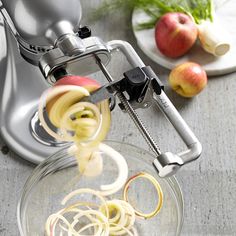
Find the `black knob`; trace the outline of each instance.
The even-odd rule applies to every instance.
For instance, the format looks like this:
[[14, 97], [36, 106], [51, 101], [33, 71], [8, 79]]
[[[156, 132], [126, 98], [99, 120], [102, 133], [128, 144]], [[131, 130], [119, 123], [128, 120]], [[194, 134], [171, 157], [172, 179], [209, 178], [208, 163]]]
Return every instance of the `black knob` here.
[[80, 28], [79, 28], [78, 32], [78, 36], [82, 39], [86, 38], [91, 36], [91, 29], [89, 27], [85, 26]]

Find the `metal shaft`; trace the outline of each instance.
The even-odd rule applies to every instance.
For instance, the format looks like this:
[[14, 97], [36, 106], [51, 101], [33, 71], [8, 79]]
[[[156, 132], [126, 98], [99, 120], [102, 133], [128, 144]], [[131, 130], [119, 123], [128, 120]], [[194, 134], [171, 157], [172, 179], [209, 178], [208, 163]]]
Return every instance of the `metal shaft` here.
[[[150, 148], [158, 155], [162, 154], [161, 153], [160, 149], [152, 137], [142, 121], [139, 117], [137, 113], [133, 108], [122, 92], [117, 91], [116, 94], [120, 101], [123, 105], [125, 109], [133, 121], [140, 132], [147, 142]], [[105, 76], [109, 82], [113, 82], [114, 80], [106, 68], [101, 62], [100, 58], [96, 57], [98, 65]]]

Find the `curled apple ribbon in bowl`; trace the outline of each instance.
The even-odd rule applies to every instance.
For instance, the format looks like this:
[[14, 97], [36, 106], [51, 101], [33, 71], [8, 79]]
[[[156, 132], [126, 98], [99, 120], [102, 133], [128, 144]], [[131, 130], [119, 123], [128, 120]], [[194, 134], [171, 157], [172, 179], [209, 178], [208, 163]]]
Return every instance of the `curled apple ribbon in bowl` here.
[[[44, 128], [51, 136], [60, 141], [73, 142], [74, 144], [68, 150], [69, 153], [77, 158], [80, 173], [87, 176], [96, 176], [102, 173], [103, 167], [103, 161], [100, 153], [105, 153], [117, 164], [119, 171], [118, 176], [114, 183], [100, 186], [102, 195], [109, 195], [119, 190], [124, 184], [127, 179], [128, 173], [128, 166], [123, 156], [119, 153], [107, 145], [102, 143], [101, 142], [105, 139], [110, 127], [111, 115], [110, 116], [109, 100], [104, 100], [97, 104], [93, 104], [82, 100], [84, 97], [89, 96], [91, 92], [97, 90], [100, 86], [97, 81], [84, 77], [68, 75], [62, 78], [51, 88], [45, 91], [41, 97], [39, 108], [39, 118], [41, 123]], [[58, 132], [56, 132], [48, 125], [44, 116], [44, 108], [49, 120], [54, 127], [57, 128]]]

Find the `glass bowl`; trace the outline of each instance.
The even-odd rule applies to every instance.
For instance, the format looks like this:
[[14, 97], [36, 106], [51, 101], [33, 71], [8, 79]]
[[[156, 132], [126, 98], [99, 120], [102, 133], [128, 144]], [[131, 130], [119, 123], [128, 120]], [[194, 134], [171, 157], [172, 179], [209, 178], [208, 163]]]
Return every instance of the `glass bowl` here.
[[[101, 184], [111, 183], [114, 178], [115, 181], [117, 174], [117, 167], [111, 159], [102, 154], [103, 158], [103, 170], [102, 174], [96, 177], [86, 177], [78, 175], [78, 168], [76, 159], [68, 154], [68, 146], [47, 159], [37, 166], [25, 184], [18, 206], [17, 212], [18, 224], [21, 236], [41, 236], [45, 235], [45, 223], [49, 215], [63, 208], [61, 202], [64, 197], [72, 191], [81, 188], [88, 188], [99, 189]], [[141, 172], [146, 172], [154, 176], [161, 186], [163, 193], [163, 205], [160, 212], [154, 217], [149, 219], [138, 219], [135, 226], [139, 235], [146, 236], [153, 236], [158, 235], [165, 236], [180, 235], [183, 219], [183, 200], [181, 191], [178, 182], [174, 177], [162, 179], [158, 177], [157, 172], [152, 164], [154, 155], [142, 149], [129, 144], [111, 141], [104, 142], [123, 155], [127, 162], [129, 170], [129, 177]], [[140, 210], [142, 209], [149, 212], [153, 210], [158, 199], [157, 194], [151, 184], [144, 180], [138, 179], [133, 184], [129, 191], [129, 199], [134, 199], [138, 205]], [[122, 198], [122, 189], [112, 196], [118, 198]]]

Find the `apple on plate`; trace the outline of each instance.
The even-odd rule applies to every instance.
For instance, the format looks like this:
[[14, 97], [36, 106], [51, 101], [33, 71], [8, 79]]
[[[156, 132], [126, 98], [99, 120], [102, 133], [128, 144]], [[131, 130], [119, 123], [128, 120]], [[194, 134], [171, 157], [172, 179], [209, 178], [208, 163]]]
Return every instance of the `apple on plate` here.
[[160, 19], [157, 23], [155, 27], [155, 38], [156, 44], [161, 53], [166, 56], [172, 58], [176, 58], [181, 56], [188, 52], [195, 42], [197, 38], [198, 30], [196, 25], [191, 18], [187, 15], [183, 13], [165, 13]]
[[171, 72], [168, 79], [170, 84], [171, 88], [175, 91], [180, 95], [184, 97], [192, 97], [196, 95], [202, 91], [205, 87], [207, 84], [207, 76], [205, 71], [199, 64], [191, 62], [186, 62], [184, 63], [179, 65], [174, 68]]

